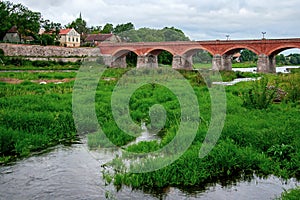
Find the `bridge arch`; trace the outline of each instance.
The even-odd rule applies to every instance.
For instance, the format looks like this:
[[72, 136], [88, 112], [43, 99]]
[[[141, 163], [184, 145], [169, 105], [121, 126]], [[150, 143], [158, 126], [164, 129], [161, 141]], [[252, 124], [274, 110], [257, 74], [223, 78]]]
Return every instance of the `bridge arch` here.
[[121, 48], [123, 49], [119, 49], [112, 53], [112, 56], [116, 58], [123, 57], [121, 56], [125, 56], [129, 53], [132, 52], [136, 54], [137, 55], [139, 55], [137, 51], [135, 50], [137, 49], [131, 48]]
[[111, 63], [110, 66], [112, 67], [121, 68], [125, 68], [129, 66], [135, 66], [135, 62], [136, 64], [138, 54], [136, 50], [135, 49], [125, 48], [121, 48], [112, 53], [111, 59]]
[[251, 51], [257, 55], [259, 55], [260, 54], [256, 48], [250, 46], [244, 45], [239, 45], [237, 46], [231, 47], [222, 52], [221, 56], [222, 55], [231, 55], [235, 53], [239, 52], [244, 49], [247, 49]]
[[295, 49], [293, 48], [300, 49], [300, 44], [296, 45], [283, 45], [279, 47], [272, 49], [269, 53], [268, 51], [268, 55], [273, 56], [275, 56], [286, 50], [291, 49]]
[[213, 52], [209, 49], [202, 47], [193, 47], [186, 49], [183, 53], [183, 55], [189, 56], [193, 56], [195, 54], [200, 50], [202, 50], [206, 51], [212, 55], [214, 55], [214, 52]]
[[149, 50], [145, 52], [145, 55], [151, 54], [154, 55], [159, 55], [162, 51], [166, 51], [172, 54], [173, 55], [175, 55], [174, 51], [170, 48], [162, 47], [158, 47], [150, 49]]

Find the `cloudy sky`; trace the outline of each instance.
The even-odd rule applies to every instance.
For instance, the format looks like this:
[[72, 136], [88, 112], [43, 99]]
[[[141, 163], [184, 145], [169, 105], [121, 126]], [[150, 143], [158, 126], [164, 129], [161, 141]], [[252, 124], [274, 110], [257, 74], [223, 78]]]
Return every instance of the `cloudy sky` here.
[[115, 25], [130, 22], [134, 24], [136, 28], [146, 27], [155, 28], [162, 28], [168, 26], [173, 26], [182, 30], [193, 40], [226, 39], [226, 35], [230, 35], [231, 39], [253, 39], [262, 38], [262, 32], [267, 32], [266, 38], [279, 38], [300, 37], [300, 9], [299, 0], [149, 0], [145, 1], [141, 0], [9, 0], [15, 3], [21, 3], [26, 6], [31, 10], [41, 12], [43, 18], [66, 25], [78, 17], [81, 11], [82, 17], [86, 20], [89, 26], [103, 25], [107, 23], [111, 23]]

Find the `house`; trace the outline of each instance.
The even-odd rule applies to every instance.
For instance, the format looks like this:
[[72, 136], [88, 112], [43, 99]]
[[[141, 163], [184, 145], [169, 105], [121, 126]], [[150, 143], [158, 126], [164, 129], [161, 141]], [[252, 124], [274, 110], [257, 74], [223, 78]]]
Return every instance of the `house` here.
[[19, 43], [21, 42], [21, 37], [16, 26], [13, 26], [6, 34], [3, 39], [4, 42]]
[[34, 38], [31, 36], [21, 36], [21, 39], [22, 43], [29, 43], [34, 42]]
[[70, 47], [80, 47], [80, 34], [73, 28], [69, 29], [61, 29], [59, 34], [59, 38], [60, 44], [61, 46]]
[[113, 34], [89, 34], [85, 39], [85, 44], [89, 44], [91, 46], [95, 46], [99, 44], [100, 43], [114, 43], [121, 42], [121, 39], [117, 36]]

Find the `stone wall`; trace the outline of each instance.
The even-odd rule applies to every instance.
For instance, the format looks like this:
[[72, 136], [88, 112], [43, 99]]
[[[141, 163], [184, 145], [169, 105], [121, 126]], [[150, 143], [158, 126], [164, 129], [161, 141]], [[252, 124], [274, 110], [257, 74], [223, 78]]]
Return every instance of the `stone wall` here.
[[40, 58], [68, 58], [93, 57], [97, 57], [101, 56], [99, 48], [70, 48], [55, 46], [48, 46], [30, 45], [16, 44], [0, 43], [0, 47], [4, 52], [5, 56], [15, 56], [28, 57], [28, 59], [32, 59], [35, 58], [36, 60]]

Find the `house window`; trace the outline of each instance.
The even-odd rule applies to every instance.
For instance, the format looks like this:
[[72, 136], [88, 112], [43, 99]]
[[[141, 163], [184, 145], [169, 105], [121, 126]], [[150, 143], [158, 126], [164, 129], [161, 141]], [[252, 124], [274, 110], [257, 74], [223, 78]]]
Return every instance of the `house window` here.
[[78, 38], [76, 38], [76, 42], [78, 42]]
[[68, 39], [69, 43], [71, 41], [69, 37]]
[[73, 43], [75, 41], [73, 37], [72, 39]]

